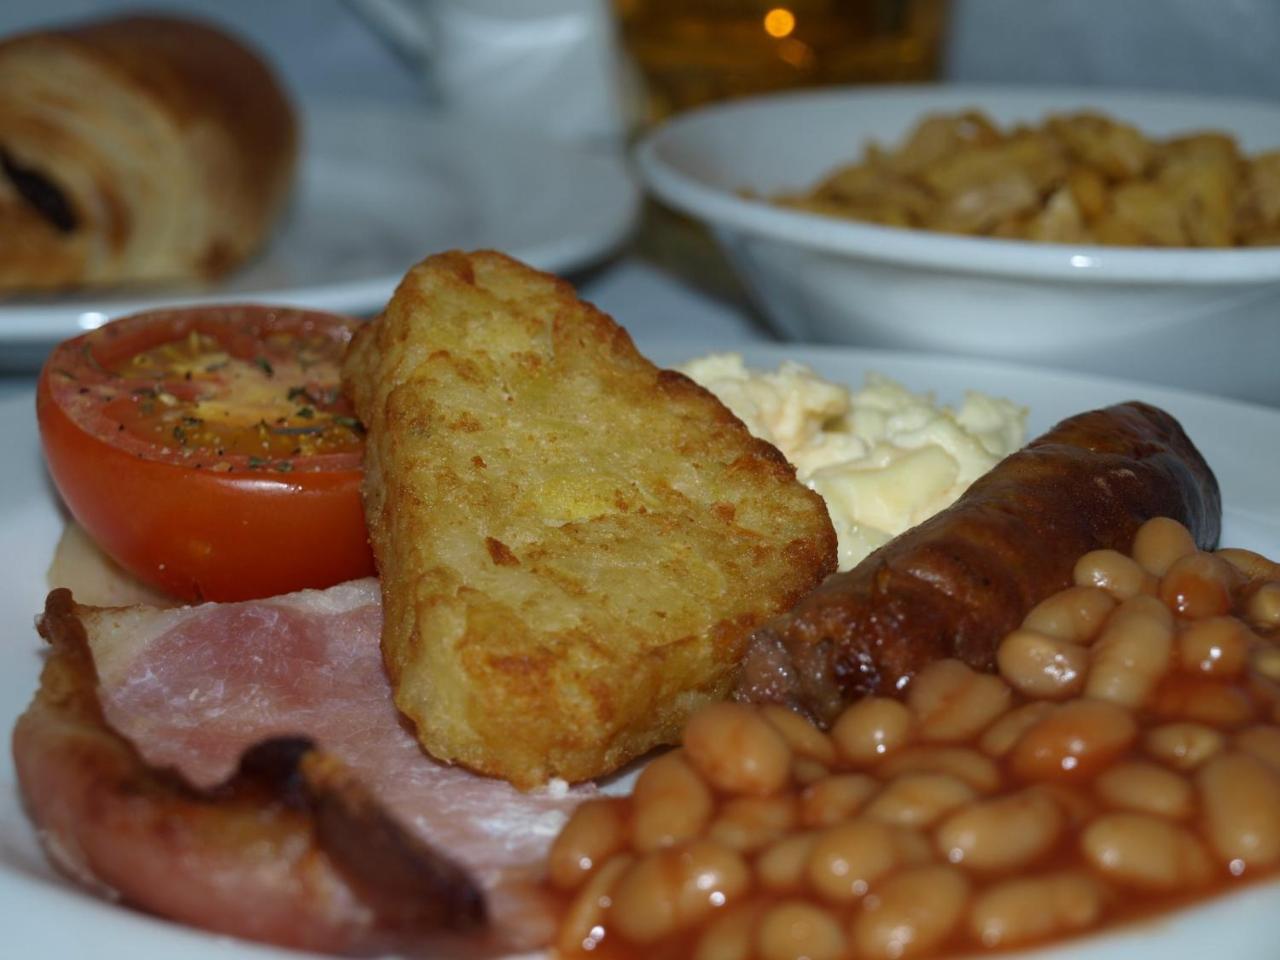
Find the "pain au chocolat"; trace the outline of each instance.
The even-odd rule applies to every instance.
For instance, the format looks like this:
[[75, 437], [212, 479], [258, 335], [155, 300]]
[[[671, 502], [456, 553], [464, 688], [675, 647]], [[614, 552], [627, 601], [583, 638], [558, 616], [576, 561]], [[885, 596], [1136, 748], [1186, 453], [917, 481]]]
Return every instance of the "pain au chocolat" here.
[[293, 108], [267, 64], [239, 41], [211, 25], [167, 16], [130, 16], [0, 39], [0, 294], [93, 286], [215, 280], [260, 249], [286, 201], [294, 175], [298, 135]]

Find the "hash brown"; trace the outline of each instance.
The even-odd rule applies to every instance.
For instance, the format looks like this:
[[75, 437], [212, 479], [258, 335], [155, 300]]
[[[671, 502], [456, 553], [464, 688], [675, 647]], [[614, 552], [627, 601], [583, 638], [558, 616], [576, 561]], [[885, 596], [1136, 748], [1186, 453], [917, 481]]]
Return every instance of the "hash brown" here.
[[752, 629], [793, 604], [835, 569], [836, 539], [824, 505], [773, 447], [757, 439], [714, 397], [680, 373], [661, 370], [640, 355], [621, 326], [577, 297], [568, 284], [492, 251], [432, 257], [410, 270], [383, 314], [356, 336], [346, 362], [343, 380], [368, 431], [365, 488], [366, 516], [381, 576], [384, 606], [383, 651], [398, 706], [416, 725], [420, 741], [432, 755], [529, 788], [556, 776], [575, 782], [610, 772], [657, 745], [677, 740], [684, 720], [698, 705], [726, 695]]

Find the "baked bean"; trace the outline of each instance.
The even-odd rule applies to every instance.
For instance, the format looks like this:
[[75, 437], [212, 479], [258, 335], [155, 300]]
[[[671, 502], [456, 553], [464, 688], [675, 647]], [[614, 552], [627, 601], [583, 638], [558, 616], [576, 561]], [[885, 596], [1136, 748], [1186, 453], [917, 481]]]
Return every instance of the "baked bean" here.
[[[720, 844], [707, 840], [696, 840], [678, 853], [678, 861], [686, 878], [677, 901], [677, 912], [682, 920], [711, 908], [718, 908], [739, 898], [750, 886], [750, 872], [742, 857]], [[676, 851], [671, 851], [665, 854], [670, 858]]]
[[804, 901], [785, 901], [767, 910], [761, 919], [757, 933], [758, 953], [761, 960], [838, 960], [846, 951], [846, 938], [844, 932], [834, 917], [824, 909]]
[[1237, 753], [1222, 753], [1205, 763], [1195, 775], [1203, 806], [1208, 838], [1213, 848], [1228, 864], [1233, 874], [1242, 873], [1245, 869], [1268, 866], [1280, 860], [1280, 781], [1274, 771], [1255, 757]]
[[636, 943], [651, 943], [698, 922], [713, 910], [735, 900], [749, 888], [750, 876], [747, 866], [737, 853], [709, 840], [697, 840], [683, 847], [664, 849], [644, 857], [624, 871], [613, 892], [609, 921], [623, 937]]
[[859, 765], [869, 765], [909, 742], [915, 720], [911, 712], [901, 701], [882, 697], [867, 697], [854, 703], [843, 711], [832, 727], [831, 736], [839, 753], [846, 761]]
[[1280, 680], [1280, 649], [1270, 646], [1263, 646], [1256, 650], [1252, 658], [1252, 668], [1264, 678], [1271, 681]]
[[710, 838], [740, 852], [750, 852], [761, 849], [793, 829], [798, 819], [798, 800], [795, 796], [782, 795], [771, 797], [735, 797], [726, 802], [706, 833]]
[[1186, 819], [1193, 811], [1193, 793], [1190, 783], [1183, 777], [1159, 765], [1145, 761], [1134, 760], [1118, 763], [1098, 776], [1095, 786], [1098, 795], [1104, 802], [1113, 807], [1163, 816], [1174, 819]]
[[601, 939], [606, 912], [612, 904], [611, 892], [621, 876], [635, 861], [630, 854], [619, 854], [609, 860], [587, 879], [563, 916], [557, 936], [557, 943], [561, 952], [567, 955], [574, 955], [581, 951], [590, 951], [595, 949]]
[[1263, 718], [1269, 720], [1273, 723], [1280, 723], [1280, 683], [1255, 670], [1246, 674], [1246, 680], [1247, 688], [1252, 696]]
[[1163, 576], [1176, 561], [1183, 557], [1197, 552], [1197, 545], [1187, 529], [1178, 521], [1165, 517], [1155, 517], [1143, 524], [1136, 533], [1131, 550], [1133, 558], [1148, 572], [1158, 577]]
[[1003, 757], [1010, 751], [1026, 731], [1037, 724], [1057, 708], [1054, 704], [1041, 701], [1034, 701], [1012, 709], [995, 721], [983, 734], [978, 743], [981, 750], [990, 756]]
[[1150, 705], [1150, 711], [1155, 717], [1185, 719], [1225, 729], [1235, 728], [1251, 722], [1255, 717], [1257, 708], [1248, 692], [1240, 687], [1207, 678], [1184, 676], [1173, 678], [1160, 687]]
[[1202, 721], [1226, 729], [1238, 728], [1254, 721], [1258, 714], [1258, 707], [1248, 692], [1240, 687], [1205, 683], [1202, 691], [1188, 691], [1188, 702], [1181, 714], [1189, 719]]
[[962, 919], [970, 892], [970, 882], [958, 868], [942, 865], [931, 865], [905, 869], [877, 886], [874, 892], [864, 899], [861, 910], [854, 917], [852, 930], [858, 956], [875, 960], [895, 960], [920, 956], [936, 948], [946, 940]]
[[1205, 884], [1213, 875], [1212, 863], [1200, 842], [1189, 831], [1162, 818], [1137, 813], [1117, 812], [1100, 816], [1085, 828], [1081, 836], [1081, 850], [1094, 867], [1107, 878], [1126, 885], [1149, 890], [1169, 891], [1190, 889]]
[[1091, 776], [1126, 751], [1137, 736], [1137, 726], [1129, 711], [1108, 701], [1075, 700], [1059, 706], [1027, 730], [1017, 742], [1010, 754], [1012, 769], [1017, 776], [1027, 780], [1075, 779]]
[[1040, 699], [1065, 699], [1079, 694], [1083, 688], [1089, 663], [1088, 649], [1076, 643], [1045, 635], [1033, 630], [1022, 628], [1009, 633], [998, 647], [997, 660], [1000, 673], [1013, 687], [1029, 697]]
[[687, 761], [683, 751], [675, 750], [656, 758], [640, 773], [633, 791], [633, 812], [631, 828], [631, 843], [636, 851], [643, 853], [689, 840], [702, 833], [713, 811], [714, 803], [711, 791], [705, 782]]
[[906, 827], [927, 827], [952, 810], [974, 799], [976, 791], [962, 780], [947, 774], [925, 773], [906, 773], [896, 777], [865, 807], [864, 814], [869, 817]]
[[793, 762], [791, 775], [795, 782], [803, 786], [811, 784], [829, 776], [830, 772], [828, 767], [815, 760], [805, 757], [796, 757]]
[[927, 741], [950, 742], [966, 740], [975, 736], [1009, 708], [1011, 689], [998, 677], [977, 672], [959, 660], [945, 659], [930, 664], [916, 676], [907, 691], [907, 703], [918, 719], [918, 736]]
[[673, 890], [659, 859], [669, 859], [670, 851], [663, 851], [649, 856], [628, 868], [614, 887], [609, 918], [610, 926], [622, 935], [635, 942], [644, 943], [660, 939], [675, 931], [678, 925], [675, 913], [675, 903], [679, 888]]
[[1107, 622], [1092, 649], [1093, 660], [1085, 686], [1085, 693], [1090, 698], [1109, 701], [1130, 707], [1141, 706], [1172, 663], [1173, 621], [1168, 609], [1154, 598], [1143, 595], [1134, 597], [1122, 603]]
[[1231, 588], [1238, 575], [1228, 563], [1210, 553], [1197, 552], [1178, 559], [1160, 580], [1159, 597], [1172, 610], [1185, 618], [1200, 618], [1225, 614], [1231, 609]]
[[1099, 587], [1091, 586], [1073, 586], [1052, 595], [1033, 608], [1023, 621], [1023, 627], [1061, 640], [1084, 644], [1094, 637], [1118, 602], [1111, 594]]
[[1077, 586], [1094, 586], [1106, 591], [1118, 600], [1125, 600], [1143, 593], [1154, 593], [1156, 579], [1131, 558], [1115, 550], [1101, 549], [1088, 552], [1079, 558], [1074, 567], [1073, 580]]
[[625, 847], [627, 842], [627, 804], [621, 798], [601, 798], [586, 801], [578, 807], [552, 843], [548, 856], [548, 877], [553, 884], [563, 890], [575, 889], [611, 857]]
[[895, 841], [898, 853], [898, 860], [901, 865], [919, 865], [933, 862], [935, 858], [932, 844], [926, 835], [922, 831], [908, 827], [896, 827], [895, 832]]
[[809, 884], [819, 895], [834, 903], [850, 902], [866, 894], [872, 883], [898, 865], [901, 848], [894, 829], [890, 824], [868, 819], [857, 819], [828, 828], [819, 835], [814, 845], [807, 868]]
[[751, 903], [742, 903], [722, 910], [707, 926], [698, 940], [692, 960], [751, 960], [754, 952], [754, 939], [759, 907]]
[[788, 781], [792, 758], [791, 751], [782, 735], [755, 710], [747, 706], [733, 703], [716, 703], [698, 710], [687, 722], [683, 737], [687, 757], [696, 769], [714, 786], [727, 792], [757, 795], [766, 795], [779, 791]]
[[802, 790], [800, 806], [800, 821], [807, 826], [825, 826], [845, 820], [859, 810], [879, 789], [881, 783], [872, 777], [864, 774], [836, 774], [814, 782]]
[[1257, 588], [1247, 600], [1245, 612], [1250, 621], [1262, 627], [1275, 627], [1280, 626], [1280, 581], [1268, 581]]
[[1147, 731], [1143, 741], [1144, 748], [1150, 755], [1179, 770], [1191, 770], [1201, 765], [1221, 750], [1224, 744], [1223, 735], [1218, 731], [1202, 723], [1190, 722], [1175, 722], [1158, 726]]
[[1042, 793], [1051, 798], [1064, 814], [1069, 825], [1076, 829], [1099, 813], [1099, 805], [1091, 793], [1086, 790], [1084, 784], [1072, 784], [1057, 782], [1045, 782], [1036, 784], [1029, 788]]
[[1188, 624], [1177, 637], [1178, 660], [1182, 669], [1188, 672], [1226, 679], [1234, 678], [1241, 673], [1247, 663], [1250, 645], [1250, 631], [1236, 618], [1228, 616], [1217, 616], [1194, 621]]
[[1270, 766], [1273, 770], [1280, 771], [1280, 728], [1269, 725], [1262, 725], [1248, 728], [1236, 734], [1233, 741], [1235, 748], [1256, 758]]
[[1000, 770], [991, 759], [970, 748], [954, 746], [924, 746], [908, 748], [893, 755], [877, 768], [877, 775], [885, 777], [891, 777], [910, 772], [929, 772], [949, 774], [963, 781], [980, 793], [991, 793], [999, 787], [1001, 780]]
[[997, 649], [998, 674], [981, 673], [958, 660], [938, 661], [921, 670], [899, 698], [869, 696], [846, 707], [828, 733], [782, 706], [722, 703], [700, 710], [686, 726], [683, 748], [663, 755], [642, 771], [630, 799], [600, 798], [582, 804], [550, 847], [547, 882], [570, 902], [553, 946], [567, 957], [614, 951], [624, 960], [669, 947], [690, 960], [909, 959], [975, 943], [1002, 950], [1098, 926], [1121, 887], [1138, 892], [1137, 910], [1175, 905], [1205, 886], [1280, 866], [1280, 566], [1247, 551], [1199, 553], [1181, 525], [1159, 518], [1141, 527], [1131, 557], [1095, 550], [1076, 565], [1077, 584], [1039, 603]]
[[836, 756], [835, 748], [830, 738], [804, 717], [789, 709], [775, 704], [770, 704], [761, 708], [761, 712], [765, 719], [775, 727], [798, 757], [811, 759], [829, 767], [835, 762]]
[[791, 835], [778, 840], [761, 853], [755, 864], [756, 874], [762, 886], [767, 890], [779, 893], [795, 892], [801, 888], [816, 839], [816, 834], [808, 832]]
[[1262, 579], [1280, 579], [1280, 565], [1266, 557], [1253, 551], [1236, 548], [1224, 548], [1215, 552], [1215, 556], [1226, 561], [1238, 570], [1249, 580]]
[[1105, 892], [1100, 883], [1084, 871], [1068, 871], [1033, 877], [1020, 877], [994, 884], [976, 898], [971, 909], [969, 925], [972, 936], [988, 948], [1028, 943], [1093, 926], [1101, 915]]
[[938, 851], [947, 861], [980, 871], [1006, 871], [1025, 867], [1046, 853], [1058, 840], [1064, 825], [1064, 817], [1057, 804], [1040, 790], [1024, 790], [1016, 793], [969, 805], [951, 814], [937, 829], [935, 840]]

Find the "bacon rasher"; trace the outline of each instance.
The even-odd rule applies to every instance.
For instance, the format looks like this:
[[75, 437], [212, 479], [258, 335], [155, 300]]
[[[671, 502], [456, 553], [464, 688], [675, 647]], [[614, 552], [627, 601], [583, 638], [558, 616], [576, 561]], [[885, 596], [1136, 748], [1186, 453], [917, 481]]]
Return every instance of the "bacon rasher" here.
[[96, 608], [76, 605], [65, 589], [52, 592], [38, 627], [52, 646], [39, 693], [14, 732], [14, 751], [22, 792], [51, 857], [69, 874], [137, 907], [206, 929], [289, 946], [340, 953], [439, 950], [468, 955], [509, 953], [547, 942], [553, 917], [536, 887], [539, 865], [555, 833], [589, 788], [529, 793], [427, 758], [393, 706], [378, 647], [381, 614], [377, 581], [368, 580], [266, 600], [160, 610], [148, 607]]

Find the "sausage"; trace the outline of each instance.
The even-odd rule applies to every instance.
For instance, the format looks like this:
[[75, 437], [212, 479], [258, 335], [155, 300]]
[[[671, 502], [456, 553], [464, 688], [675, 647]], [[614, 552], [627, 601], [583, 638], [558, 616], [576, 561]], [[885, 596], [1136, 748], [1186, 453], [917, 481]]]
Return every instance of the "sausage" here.
[[1127, 550], [1138, 527], [1153, 516], [1168, 516], [1186, 525], [1202, 549], [1216, 546], [1221, 524], [1221, 497], [1215, 476], [1176, 420], [1166, 412], [1144, 403], [1130, 402], [1068, 418], [981, 477], [953, 506], [889, 542], [852, 570], [832, 576], [788, 613], [770, 622], [751, 638], [734, 693], [738, 700], [784, 703], [828, 724], [844, 704], [863, 695], [901, 691], [921, 668], [938, 658], [957, 657], [977, 669], [993, 671], [997, 644], [1038, 601], [1069, 585], [1079, 555], [1100, 547]]

